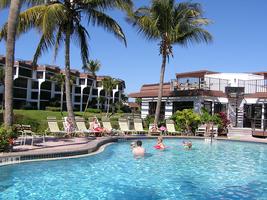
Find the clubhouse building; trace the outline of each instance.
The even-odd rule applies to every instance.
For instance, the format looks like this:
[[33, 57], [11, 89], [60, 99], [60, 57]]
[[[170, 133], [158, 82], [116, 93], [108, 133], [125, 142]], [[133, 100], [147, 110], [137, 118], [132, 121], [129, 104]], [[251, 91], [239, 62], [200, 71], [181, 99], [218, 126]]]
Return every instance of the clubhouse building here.
[[[33, 66], [32, 61], [16, 60], [14, 66], [14, 108], [20, 109], [18, 108], [30, 107], [33, 109], [44, 109], [51, 104], [51, 102], [57, 101], [60, 102], [61, 94], [61, 89], [60, 84], [52, 80], [52, 77], [60, 73], [66, 73], [57, 66], [49, 65], [41, 65]], [[106, 76], [97, 76], [96, 78], [90, 74], [86, 73], [82, 73], [76, 70], [71, 70], [71, 75], [74, 79], [72, 86], [72, 100], [75, 111], [81, 111], [85, 108], [88, 97], [89, 99], [90, 87], [93, 87], [89, 107], [94, 108], [99, 108], [106, 109], [108, 100], [109, 102], [114, 103], [120, 100], [125, 88], [125, 83], [123, 80], [119, 80], [119, 84], [112, 90], [112, 95], [108, 96], [102, 85], [102, 81]], [[0, 56], [0, 67], [5, 67], [5, 57]], [[3, 83], [0, 84], [0, 98], [2, 101], [4, 88]], [[64, 91], [64, 99], [63, 108], [66, 108], [65, 95]]]
[[[254, 127], [258, 129], [265, 129], [267, 126], [267, 72], [247, 73], [224, 73], [203, 70], [197, 71], [176, 74], [176, 78], [167, 83], [164, 83], [163, 90], [163, 95], [161, 107], [161, 117], [167, 119], [177, 110], [192, 109], [197, 112], [200, 112], [202, 107], [204, 107], [212, 114], [223, 112], [227, 113], [229, 119], [230, 119], [232, 126], [243, 128], [249, 128]], [[149, 115], [154, 115], [155, 112], [159, 86], [158, 84], [146, 84], [141, 87], [140, 92], [130, 94], [129, 97], [142, 99], [141, 110], [142, 119]]]

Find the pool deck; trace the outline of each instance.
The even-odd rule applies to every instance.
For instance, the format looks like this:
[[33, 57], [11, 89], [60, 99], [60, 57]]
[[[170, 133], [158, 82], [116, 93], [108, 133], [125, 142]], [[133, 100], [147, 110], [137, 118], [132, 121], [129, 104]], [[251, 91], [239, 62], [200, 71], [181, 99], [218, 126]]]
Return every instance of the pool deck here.
[[[115, 142], [119, 140], [123, 140], [151, 138], [157, 138], [157, 136], [138, 136], [120, 136], [89, 138], [85, 137], [81, 138], [65, 138], [59, 139], [52, 137], [47, 137], [45, 143], [41, 140], [37, 141], [31, 146], [28, 141], [26, 145], [16, 145], [13, 150], [13, 152], [4, 153], [0, 153], [0, 165], [4, 165], [9, 164], [36, 160], [51, 159], [61, 159], [67, 157], [71, 157], [85, 155], [95, 152], [103, 145], [108, 143]], [[234, 135], [227, 138], [214, 138], [215, 140], [236, 141], [250, 142], [261, 143], [267, 143], [267, 139], [261, 138], [255, 138], [250, 135]], [[174, 138], [197, 139], [204, 139], [204, 137], [186, 136], [165, 136], [164, 138]]]

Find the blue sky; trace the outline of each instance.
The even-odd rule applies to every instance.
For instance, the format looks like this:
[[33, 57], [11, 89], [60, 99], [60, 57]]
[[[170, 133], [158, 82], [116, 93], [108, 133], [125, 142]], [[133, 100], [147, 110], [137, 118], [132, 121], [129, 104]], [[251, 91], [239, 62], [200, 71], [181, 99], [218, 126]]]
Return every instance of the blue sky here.
[[[199, 1], [192, 1], [201, 3], [205, 12], [205, 16], [214, 22], [207, 28], [214, 38], [213, 44], [199, 44], [191, 45], [185, 48], [178, 46], [174, 46], [174, 58], [171, 59], [166, 69], [165, 81], [175, 78], [175, 73], [188, 71], [205, 69], [223, 72], [244, 72], [267, 71], [267, 25], [266, 21], [267, 17], [267, 0], [197, 0]], [[113, 11], [109, 13], [120, 23], [126, 35], [128, 44], [127, 48], [111, 34], [106, 32], [101, 28], [89, 26], [88, 30], [90, 34], [90, 59], [97, 59], [101, 61], [102, 67], [98, 74], [101, 75], [109, 75], [119, 78], [126, 80], [126, 93], [138, 91], [143, 84], [148, 83], [157, 83], [159, 80], [159, 75], [161, 63], [157, 42], [152, 42], [145, 40], [142, 36], [137, 34], [137, 31], [125, 22], [123, 13]], [[31, 60], [39, 38], [38, 33], [32, 31], [19, 38], [16, 44], [16, 58]], [[81, 62], [79, 52], [74, 43], [72, 44], [71, 53], [71, 67], [81, 70]], [[38, 63], [42, 64], [52, 64], [52, 50], [42, 56]], [[55, 64], [64, 67], [64, 49], [61, 49], [57, 60]], [[7, 10], [0, 12], [0, 26], [7, 20]], [[134, 0], [136, 6], [147, 4], [149, 0]], [[0, 54], [5, 55], [5, 42], [0, 42]]]

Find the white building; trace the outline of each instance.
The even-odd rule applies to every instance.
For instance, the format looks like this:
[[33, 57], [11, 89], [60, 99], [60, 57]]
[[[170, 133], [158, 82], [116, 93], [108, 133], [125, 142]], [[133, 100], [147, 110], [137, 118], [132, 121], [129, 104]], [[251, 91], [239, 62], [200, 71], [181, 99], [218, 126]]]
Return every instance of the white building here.
[[[61, 89], [60, 84], [56, 82], [51, 79], [54, 75], [60, 73], [65, 73], [59, 67], [50, 65], [41, 65], [33, 66], [31, 61], [17, 60], [14, 65], [14, 108], [22, 108], [30, 105], [34, 109], [43, 109], [51, 103], [51, 101], [60, 101], [61, 93]], [[103, 106], [103, 109], [106, 109], [108, 100], [114, 103], [120, 100], [125, 88], [125, 83], [122, 79], [120, 82], [113, 90], [111, 97], [108, 97], [106, 92], [102, 86], [102, 81], [106, 76], [98, 76], [95, 78], [90, 74], [85, 73], [81, 73], [76, 70], [71, 70], [71, 74], [75, 79], [72, 85], [72, 99], [73, 105], [75, 110], [82, 111], [85, 107], [90, 91], [90, 87], [92, 87], [92, 93], [90, 103], [90, 107], [97, 108]], [[0, 56], [0, 67], [4, 67], [5, 63], [5, 57]], [[0, 99], [2, 99], [3, 95], [4, 88], [3, 83], [0, 87]], [[102, 104], [99, 100], [101, 96], [106, 101]], [[66, 107], [65, 96], [64, 94], [64, 108]]]
[[[267, 127], [267, 123], [265, 123], [265, 119], [267, 119], [267, 72], [249, 73], [221, 73], [203, 70], [184, 73], [176, 73], [176, 79], [164, 84], [163, 95], [161, 110], [161, 117], [168, 118], [177, 110], [182, 110], [187, 108], [191, 108], [198, 112], [204, 107], [212, 114], [220, 112], [226, 112], [233, 126], [240, 127], [252, 127], [255, 125], [256, 128], [261, 129]], [[156, 104], [158, 93], [158, 84], [148, 84], [142, 86], [140, 92], [128, 95], [133, 98], [142, 98], [141, 114], [143, 119], [148, 115], [155, 115]]]

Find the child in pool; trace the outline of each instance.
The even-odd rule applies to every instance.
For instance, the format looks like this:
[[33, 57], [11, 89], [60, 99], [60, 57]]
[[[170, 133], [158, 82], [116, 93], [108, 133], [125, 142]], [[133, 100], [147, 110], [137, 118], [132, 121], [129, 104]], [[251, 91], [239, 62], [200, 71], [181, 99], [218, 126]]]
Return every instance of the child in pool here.
[[192, 142], [190, 141], [186, 141], [188, 142], [183, 141], [183, 144], [184, 148], [189, 150], [192, 149]]
[[166, 148], [164, 144], [163, 143], [163, 139], [160, 135], [157, 140], [157, 143], [154, 147], [157, 149], [162, 149], [162, 150]]

